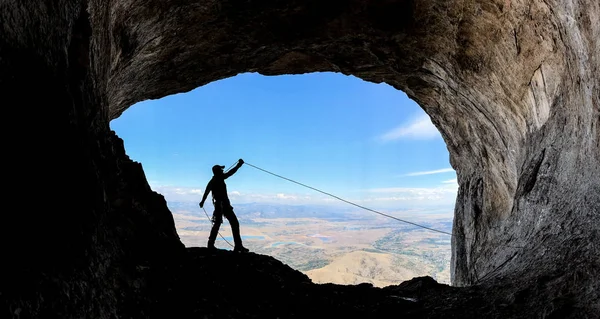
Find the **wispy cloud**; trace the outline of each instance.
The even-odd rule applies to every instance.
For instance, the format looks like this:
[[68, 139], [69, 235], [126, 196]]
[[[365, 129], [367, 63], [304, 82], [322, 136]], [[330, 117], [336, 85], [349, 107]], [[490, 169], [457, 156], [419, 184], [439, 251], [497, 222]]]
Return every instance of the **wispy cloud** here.
[[454, 191], [445, 187], [432, 187], [428, 188], [426, 187], [420, 188], [400, 187], [392, 188], [377, 188], [365, 190], [368, 192], [373, 193], [403, 194], [424, 195], [438, 194], [445, 193], [450, 193]]
[[204, 192], [204, 189], [191, 187], [183, 187], [167, 185], [158, 185], [154, 183], [149, 183], [152, 189], [157, 192], [164, 196], [167, 200], [178, 201], [200, 201], [202, 196]]
[[361, 199], [360, 201], [364, 203], [374, 202], [382, 204], [384, 203], [393, 204], [393, 203], [412, 206], [449, 205], [453, 205], [456, 199], [458, 184], [443, 184], [438, 186], [415, 188], [407, 187], [377, 188], [364, 190], [366, 193], [370, 193], [374, 195], [368, 195]]
[[229, 193], [229, 197], [233, 200], [239, 202], [257, 202], [280, 203], [300, 203], [320, 201], [318, 197], [301, 194], [279, 193], [257, 193], [247, 192], [233, 191]]
[[378, 138], [380, 141], [387, 142], [405, 138], [408, 139], [432, 139], [441, 137], [440, 133], [431, 121], [431, 120], [427, 114], [423, 114], [410, 122], [395, 128], [383, 134]]
[[444, 168], [442, 169], [433, 170], [427, 171], [421, 171], [408, 173], [401, 176], [418, 176], [425, 175], [438, 174], [450, 172], [454, 172], [454, 169], [450, 168]]
[[456, 179], [445, 180], [447, 181], [442, 181], [443, 184], [455, 184], [457, 183], [457, 179], [455, 178]]

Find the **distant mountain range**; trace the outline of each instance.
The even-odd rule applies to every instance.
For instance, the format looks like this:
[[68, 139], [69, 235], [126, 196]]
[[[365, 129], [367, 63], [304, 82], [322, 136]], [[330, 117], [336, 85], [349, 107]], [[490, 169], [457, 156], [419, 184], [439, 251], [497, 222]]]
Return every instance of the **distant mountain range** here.
[[[259, 203], [246, 203], [244, 204], [233, 204], [236, 215], [240, 218], [315, 218], [331, 220], [337, 220], [341, 219], [346, 220], [372, 218], [372, 216], [358, 214], [356, 208], [338, 208], [322, 205], [287, 205]], [[169, 202], [168, 206], [173, 212], [184, 211], [203, 213], [196, 202]], [[212, 214], [213, 209], [212, 204], [208, 203], [205, 206], [207, 213]]]
[[[332, 221], [353, 221], [370, 220], [382, 217], [372, 212], [348, 205], [348, 207], [341, 207], [322, 205], [292, 205], [261, 203], [233, 203], [234, 210], [239, 219], [252, 219], [263, 218], [267, 219], [278, 218], [317, 218]], [[451, 229], [452, 221], [452, 208], [431, 210], [397, 209], [393, 212], [384, 212], [392, 216], [417, 222], [424, 222], [429, 226], [436, 226], [447, 230]], [[197, 202], [168, 202], [168, 206], [172, 212], [178, 213], [197, 214], [204, 216], [204, 212], [199, 207]], [[206, 212], [211, 215], [214, 209], [210, 202], [205, 205]], [[388, 222], [393, 225], [399, 222], [391, 219]]]

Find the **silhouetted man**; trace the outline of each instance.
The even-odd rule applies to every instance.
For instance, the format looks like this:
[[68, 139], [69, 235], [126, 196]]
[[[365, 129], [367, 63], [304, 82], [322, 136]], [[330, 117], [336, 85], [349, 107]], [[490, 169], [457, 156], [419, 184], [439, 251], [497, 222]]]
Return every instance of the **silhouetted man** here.
[[223, 221], [223, 215], [227, 218], [231, 226], [234, 240], [234, 252], [249, 252], [247, 248], [243, 247], [239, 227], [239, 223], [228, 198], [225, 180], [226, 179], [231, 176], [243, 165], [244, 161], [240, 158], [237, 165], [226, 173], [222, 172], [225, 166], [217, 165], [213, 166], [212, 169], [214, 175], [207, 185], [202, 199], [199, 205], [202, 208], [207, 197], [208, 193], [212, 191], [213, 203], [215, 209], [212, 217], [213, 225], [210, 233], [207, 247], [210, 249], [215, 249], [214, 245], [219, 228]]

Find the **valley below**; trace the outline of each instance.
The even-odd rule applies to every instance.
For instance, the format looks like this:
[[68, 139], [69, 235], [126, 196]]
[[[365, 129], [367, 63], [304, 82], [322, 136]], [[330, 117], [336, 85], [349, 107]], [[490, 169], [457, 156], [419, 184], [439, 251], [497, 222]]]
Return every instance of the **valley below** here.
[[[296, 206], [257, 204], [234, 204], [234, 209], [239, 220], [244, 244], [251, 252], [271, 256], [304, 273], [315, 283], [330, 283], [351, 285], [369, 283], [377, 287], [384, 287], [422, 276], [430, 276], [440, 283], [450, 284], [450, 235], [435, 232], [369, 212], [352, 209], [312, 206]], [[179, 236], [186, 247], [205, 247], [211, 226], [208, 216], [212, 216], [212, 207], [206, 206], [206, 213], [195, 203], [168, 203], [174, 217]], [[392, 216], [450, 233], [452, 225], [452, 211], [440, 209], [427, 211], [403, 210], [385, 212]], [[233, 242], [230, 226], [225, 218], [215, 245], [221, 249], [231, 250]]]

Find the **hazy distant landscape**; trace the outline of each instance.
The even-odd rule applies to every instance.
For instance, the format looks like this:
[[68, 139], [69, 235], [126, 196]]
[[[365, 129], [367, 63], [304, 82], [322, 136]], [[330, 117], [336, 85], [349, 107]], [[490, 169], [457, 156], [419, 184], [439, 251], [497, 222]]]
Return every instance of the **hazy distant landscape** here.
[[[339, 208], [305, 205], [234, 204], [235, 211], [240, 221], [244, 245], [254, 252], [274, 257], [309, 276], [316, 283], [357, 284], [367, 282], [380, 287], [396, 284], [415, 277], [428, 275], [442, 283], [449, 283], [450, 245], [450, 236], [414, 226], [357, 208]], [[173, 213], [178, 233], [186, 247], [205, 247], [211, 225], [203, 210], [195, 202], [170, 202], [169, 207]], [[448, 209], [423, 211], [387, 211], [383, 213], [451, 233], [452, 221], [452, 211]], [[220, 230], [221, 235], [232, 244], [230, 225], [225, 221]], [[223, 250], [232, 248], [219, 236], [215, 245]], [[209, 203], [205, 208], [209, 216], [213, 213]]]

